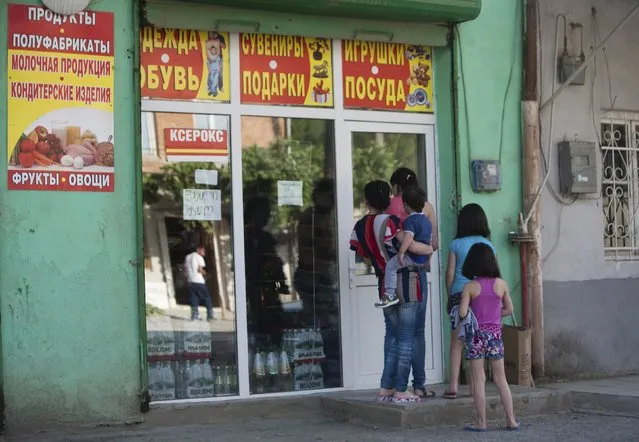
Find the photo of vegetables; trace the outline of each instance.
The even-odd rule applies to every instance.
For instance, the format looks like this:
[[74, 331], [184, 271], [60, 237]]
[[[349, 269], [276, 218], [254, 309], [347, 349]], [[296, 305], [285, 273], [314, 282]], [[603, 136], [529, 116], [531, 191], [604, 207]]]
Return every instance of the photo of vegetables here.
[[[32, 129], [22, 134], [16, 143], [12, 154], [9, 159], [9, 166], [13, 169], [27, 169], [36, 168], [40, 169], [106, 171], [107, 168], [112, 170], [114, 166], [114, 148], [113, 135], [104, 130], [94, 131], [89, 126], [91, 120], [95, 121], [94, 126], [100, 123], [99, 119], [84, 119], [89, 122], [83, 125], [70, 123], [59, 119], [54, 119], [50, 117], [61, 117], [60, 112], [54, 112], [58, 115], [50, 115], [37, 121]], [[99, 137], [96, 132], [100, 133]]]

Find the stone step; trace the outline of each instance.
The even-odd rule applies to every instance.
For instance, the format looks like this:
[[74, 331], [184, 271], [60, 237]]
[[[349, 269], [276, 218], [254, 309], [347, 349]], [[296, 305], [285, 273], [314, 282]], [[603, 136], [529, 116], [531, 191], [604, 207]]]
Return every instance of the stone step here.
[[[369, 425], [403, 428], [416, 428], [455, 425], [459, 426], [473, 421], [474, 404], [466, 388], [460, 389], [460, 394], [457, 399], [451, 400], [441, 398], [445, 388], [444, 384], [427, 387], [437, 393], [436, 398], [427, 399], [414, 403], [396, 404], [376, 401], [376, 391], [362, 391], [333, 393], [322, 396], [320, 402], [323, 411], [340, 421]], [[516, 418], [571, 411], [570, 392], [545, 389], [525, 388], [511, 385]], [[505, 421], [504, 413], [496, 387], [488, 383], [486, 391], [487, 421]]]

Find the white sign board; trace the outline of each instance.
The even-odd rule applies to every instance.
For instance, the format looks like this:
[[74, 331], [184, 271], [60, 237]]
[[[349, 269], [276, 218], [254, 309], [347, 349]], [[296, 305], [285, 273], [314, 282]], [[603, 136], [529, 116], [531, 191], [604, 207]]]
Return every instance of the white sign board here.
[[217, 221], [221, 220], [221, 190], [217, 189], [183, 189], [183, 220], [213, 221]]
[[303, 206], [303, 181], [278, 181], [278, 206]]
[[194, 176], [196, 184], [205, 185], [209, 185], [213, 186], [217, 185], [218, 181], [218, 170], [196, 169], [195, 172], [195, 176]]

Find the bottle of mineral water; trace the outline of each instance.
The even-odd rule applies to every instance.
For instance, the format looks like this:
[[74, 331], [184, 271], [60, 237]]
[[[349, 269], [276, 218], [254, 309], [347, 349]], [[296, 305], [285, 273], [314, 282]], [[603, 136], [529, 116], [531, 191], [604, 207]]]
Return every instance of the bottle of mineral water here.
[[175, 374], [172, 368], [168, 362], [166, 362], [163, 367], [163, 379], [164, 387], [166, 390], [165, 397], [167, 400], [171, 400], [175, 399], [176, 393], [176, 379]]
[[204, 389], [202, 395], [206, 397], [213, 397], [215, 394], [215, 377], [213, 373], [213, 369], [209, 361], [203, 361], [201, 365], [202, 369], [202, 382]]

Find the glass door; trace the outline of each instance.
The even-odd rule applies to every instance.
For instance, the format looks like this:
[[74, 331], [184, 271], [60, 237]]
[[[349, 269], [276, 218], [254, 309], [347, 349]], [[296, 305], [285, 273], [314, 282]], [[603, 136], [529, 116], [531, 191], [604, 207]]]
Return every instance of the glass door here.
[[244, 253], [250, 394], [260, 394], [342, 387], [342, 372], [340, 334], [340, 307], [338, 286], [334, 128], [333, 121], [320, 119], [273, 117], [242, 115], [242, 176], [244, 211]]
[[[352, 205], [342, 201], [340, 206], [347, 214], [342, 219], [352, 225], [366, 213], [363, 190], [366, 183], [373, 180], [389, 181], [392, 174], [398, 167], [408, 167], [416, 173], [420, 185], [427, 193], [428, 201], [437, 210], [436, 170], [433, 127], [428, 125], [395, 124], [350, 122], [346, 124], [351, 157]], [[374, 388], [378, 386], [383, 366], [383, 352], [384, 324], [382, 312], [373, 305], [378, 296], [377, 280], [372, 269], [360, 260], [351, 252], [348, 259], [350, 317], [351, 321], [351, 364], [354, 388]], [[437, 252], [432, 258], [428, 276], [429, 282], [426, 327], [426, 366], [428, 382], [442, 381], [442, 364], [440, 296], [439, 287], [439, 261]]]

